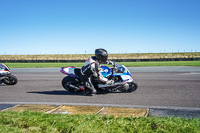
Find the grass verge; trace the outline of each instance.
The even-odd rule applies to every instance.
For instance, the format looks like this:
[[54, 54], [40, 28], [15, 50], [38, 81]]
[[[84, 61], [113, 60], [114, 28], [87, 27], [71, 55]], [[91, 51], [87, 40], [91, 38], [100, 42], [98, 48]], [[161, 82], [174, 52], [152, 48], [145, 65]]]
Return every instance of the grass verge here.
[[0, 112], [0, 132], [11, 132], [16, 133], [25, 132], [29, 133], [30, 132], [40, 132], [57, 133], [61, 132], [66, 133], [72, 132], [77, 133], [83, 132], [92, 133], [96, 132], [107, 133], [113, 132], [117, 133], [128, 132], [147, 133], [152, 132], [166, 132], [187, 133], [200, 133], [200, 119], [196, 118], [189, 119], [170, 117], [165, 118], [151, 117], [141, 117], [137, 118], [133, 117], [123, 117], [115, 118], [112, 116], [90, 115], [74, 115], [52, 114], [48, 114], [40, 112], [32, 112], [28, 111], [22, 112], [16, 112], [6, 111], [4, 112]]
[[[157, 62], [118, 62], [116, 63], [122, 64], [128, 67], [134, 67], [145, 66], [143, 67], [150, 66], [200, 66], [200, 61], [159, 61]], [[70, 66], [81, 67], [85, 64], [81, 62], [82, 63], [4, 63], [7, 65], [12, 68], [35, 68], [52, 67], [59, 67]]]

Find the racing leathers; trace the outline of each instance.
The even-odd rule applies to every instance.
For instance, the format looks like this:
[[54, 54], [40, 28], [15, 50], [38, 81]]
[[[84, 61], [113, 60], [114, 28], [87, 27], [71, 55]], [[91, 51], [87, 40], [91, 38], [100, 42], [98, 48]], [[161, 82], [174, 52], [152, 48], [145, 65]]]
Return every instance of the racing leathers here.
[[[84, 65], [81, 69], [81, 77], [84, 82], [86, 82], [86, 87], [90, 89], [93, 94], [94, 94], [96, 93], [96, 89], [94, 87], [91, 82], [91, 76], [95, 76], [96, 77], [101, 81], [104, 83], [108, 84], [112, 84], [115, 82], [112, 80], [108, 80], [107, 78], [103, 77], [103, 75], [101, 73], [101, 68], [99, 63], [95, 56], [92, 56], [88, 58], [88, 61], [87, 59]], [[111, 65], [115, 64], [111, 61], [108, 61], [105, 63], [109, 64], [113, 64]]]

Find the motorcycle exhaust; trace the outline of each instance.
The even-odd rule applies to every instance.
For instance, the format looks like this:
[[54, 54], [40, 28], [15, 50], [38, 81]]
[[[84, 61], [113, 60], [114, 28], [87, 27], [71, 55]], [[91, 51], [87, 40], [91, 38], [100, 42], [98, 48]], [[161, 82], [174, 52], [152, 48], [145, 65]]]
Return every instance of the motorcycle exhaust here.
[[0, 80], [4, 79], [6, 77], [0, 77]]
[[81, 89], [71, 84], [67, 84], [66, 86], [72, 88], [76, 91], [79, 91]]

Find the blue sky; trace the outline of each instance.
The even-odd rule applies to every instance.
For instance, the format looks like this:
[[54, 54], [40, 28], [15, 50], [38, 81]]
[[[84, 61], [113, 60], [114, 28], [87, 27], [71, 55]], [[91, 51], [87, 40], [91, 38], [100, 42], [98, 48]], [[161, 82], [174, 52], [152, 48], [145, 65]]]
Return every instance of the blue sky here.
[[26, 54], [79, 54], [88, 53], [92, 54], [96, 48], [105, 48], [110, 53], [143, 53], [178, 52], [200, 52], [200, 0], [0, 0], [0, 54], [3, 55], [15, 54], [13, 55]]

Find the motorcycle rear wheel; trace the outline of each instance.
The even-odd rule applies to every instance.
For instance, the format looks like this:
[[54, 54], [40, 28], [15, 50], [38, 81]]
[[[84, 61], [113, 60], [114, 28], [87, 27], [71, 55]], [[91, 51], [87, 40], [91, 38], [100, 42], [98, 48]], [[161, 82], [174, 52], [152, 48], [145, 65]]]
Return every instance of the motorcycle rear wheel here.
[[16, 76], [14, 75], [7, 75], [3, 80], [2, 78], [2, 82], [7, 85], [13, 85], [17, 84], [18, 80]]
[[73, 86], [78, 86], [77, 80], [76, 82], [75, 79], [72, 77], [67, 76], [63, 78], [62, 83], [63, 88], [70, 92], [78, 92], [72, 88], [66, 85], [68, 84], [75, 85]]

